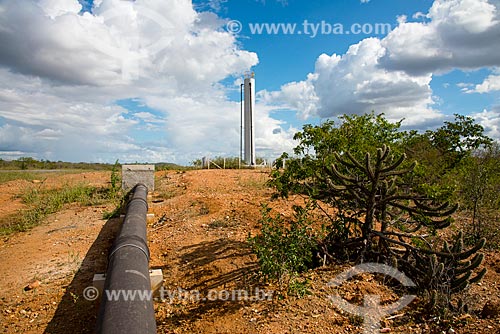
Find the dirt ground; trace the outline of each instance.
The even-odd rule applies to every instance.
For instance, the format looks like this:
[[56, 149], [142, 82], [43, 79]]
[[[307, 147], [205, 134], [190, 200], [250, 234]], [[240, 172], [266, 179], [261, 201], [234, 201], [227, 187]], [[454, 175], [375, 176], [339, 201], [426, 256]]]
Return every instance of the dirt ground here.
[[[331, 287], [328, 283], [348, 266], [329, 265], [308, 271], [303, 278], [308, 280], [308, 294], [301, 298], [294, 296], [278, 297], [273, 287], [258, 280], [256, 259], [246, 243], [248, 236], [258, 232], [261, 203], [269, 202], [271, 192], [265, 185], [269, 174], [258, 170], [204, 170], [184, 172], [157, 172], [156, 190], [150, 201], [149, 211], [155, 215], [148, 222], [148, 235], [151, 254], [150, 267], [163, 269], [164, 279], [164, 298], [154, 302], [159, 333], [363, 333], [362, 319], [336, 308], [328, 296], [338, 294], [348, 302], [362, 305], [364, 296], [370, 294], [381, 296], [381, 304], [391, 304], [402, 297], [369, 274], [359, 275], [339, 287]], [[103, 213], [114, 209], [108, 206], [86, 207], [71, 205], [59, 213], [49, 216], [43, 224], [28, 232], [5, 237], [0, 242], [0, 332], [5, 333], [93, 333], [99, 302], [85, 300], [83, 290], [92, 284], [93, 274], [105, 272], [107, 252], [121, 223], [119, 218], [104, 220]], [[480, 314], [485, 304], [497, 305], [500, 300], [500, 254], [488, 251], [484, 264], [489, 270], [482, 282], [473, 286], [468, 297], [471, 306], [468, 314], [450, 319], [421, 317], [417, 302], [382, 319], [383, 333], [500, 333], [500, 317], [484, 318]], [[103, 185], [109, 180], [109, 172], [93, 172], [60, 176], [46, 175], [43, 184], [24, 181], [12, 181], [0, 185], [0, 216], [11, 214], [23, 209], [23, 203], [14, 197], [31, 186], [57, 187], [72, 182], [82, 182]], [[291, 202], [280, 200], [270, 203], [274, 210], [285, 215], [291, 215]], [[33, 289], [24, 289], [31, 283]]]

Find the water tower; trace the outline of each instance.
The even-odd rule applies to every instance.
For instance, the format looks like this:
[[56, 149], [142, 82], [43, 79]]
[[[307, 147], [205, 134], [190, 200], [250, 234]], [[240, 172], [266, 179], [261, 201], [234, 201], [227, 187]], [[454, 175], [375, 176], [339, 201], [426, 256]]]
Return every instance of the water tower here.
[[244, 93], [244, 161], [247, 165], [252, 166], [256, 166], [255, 147], [255, 124], [254, 120], [255, 110], [255, 76], [253, 72], [245, 74], [243, 87]]

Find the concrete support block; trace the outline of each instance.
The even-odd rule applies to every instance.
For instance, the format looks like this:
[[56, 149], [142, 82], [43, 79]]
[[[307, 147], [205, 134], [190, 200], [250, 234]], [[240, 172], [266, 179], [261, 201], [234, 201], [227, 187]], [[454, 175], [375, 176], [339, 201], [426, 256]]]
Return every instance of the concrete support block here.
[[136, 184], [141, 183], [145, 185], [148, 189], [148, 192], [154, 192], [154, 175], [155, 169], [154, 165], [122, 165], [122, 189], [128, 191], [133, 188]]
[[151, 287], [152, 291], [156, 292], [157, 291], [160, 289], [163, 283], [163, 277], [162, 270], [160, 269], [154, 269], [150, 270], [150, 275]]
[[[161, 287], [163, 283], [163, 277], [162, 270], [160, 269], [151, 269], [153, 270], [149, 270], [151, 286], [151, 290], [156, 293]], [[106, 274], [101, 273], [99, 274], [94, 274], [93, 280], [93, 284], [92, 285], [99, 290], [100, 295], [102, 295], [104, 288], [106, 276]]]
[[96, 288], [98, 289], [100, 295], [102, 295], [104, 288], [104, 287], [106, 275], [107, 274], [101, 273], [97, 274], [94, 274], [92, 285]]

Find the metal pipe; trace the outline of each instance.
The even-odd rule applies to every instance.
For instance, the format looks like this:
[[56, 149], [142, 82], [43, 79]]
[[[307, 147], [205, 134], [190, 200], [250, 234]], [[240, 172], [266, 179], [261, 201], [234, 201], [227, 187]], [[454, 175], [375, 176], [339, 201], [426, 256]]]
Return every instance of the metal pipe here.
[[102, 299], [98, 316], [96, 332], [100, 334], [137, 333], [143, 334], [156, 333], [156, 326], [149, 272], [149, 261], [150, 257], [146, 236], [147, 198], [148, 188], [142, 184], [138, 184], [134, 187], [132, 197], [127, 206], [127, 211], [120, 231], [111, 249], [108, 261], [108, 266]]

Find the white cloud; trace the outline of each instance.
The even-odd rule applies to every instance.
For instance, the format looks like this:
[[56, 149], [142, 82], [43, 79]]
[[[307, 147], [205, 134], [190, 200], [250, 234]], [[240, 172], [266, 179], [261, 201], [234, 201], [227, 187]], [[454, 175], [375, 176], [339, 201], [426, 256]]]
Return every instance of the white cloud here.
[[425, 14], [421, 12], [418, 12], [414, 14], [413, 13], [412, 18], [418, 20], [425, 19], [427, 17], [426, 14]]
[[184, 89], [197, 84], [206, 85], [218, 81], [231, 74], [241, 72], [258, 62], [256, 54], [238, 49], [235, 37], [214, 27], [213, 17], [208, 14], [201, 15], [194, 11], [189, 0], [169, 2], [144, 0], [134, 1], [106, 0], [91, 14], [78, 15], [76, 7], [81, 8], [77, 0], [56, 1], [52, 0], [37, 4], [31, 1], [19, 2], [10, 0], [5, 3], [1, 17], [0, 41], [4, 46], [0, 51], [0, 62], [22, 73], [39, 76], [64, 83], [106, 86], [110, 84], [130, 84], [131, 80], [138, 78], [167, 77]]
[[[208, 0], [200, 2], [200, 0], [196, 6], [196, 8], [202, 10], [209, 9], [216, 12], [227, 11], [227, 4], [230, 0]], [[288, 0], [274, 0], [279, 3], [283, 6], [287, 6], [288, 4]], [[254, 0], [255, 3], [261, 3], [262, 5], [266, 5], [266, 0]], [[361, 0], [364, 1], [370, 1], [368, 0]]]
[[500, 53], [500, 44], [495, 42], [500, 34], [499, 14], [495, 4], [490, 3], [486, 0], [448, 0], [434, 2], [426, 17], [431, 21], [427, 23], [415, 22], [401, 24], [383, 39], [383, 45], [388, 51], [380, 63], [387, 69], [403, 70], [410, 74], [441, 73], [446, 72], [454, 68], [465, 69], [474, 69], [491, 66], [498, 65], [500, 61], [496, 55]]
[[145, 122], [151, 124], [162, 124], [166, 122], [162, 119], [161, 119], [153, 114], [148, 112], [136, 112], [138, 113], [134, 113], [134, 117], [144, 121]]
[[[114, 161], [117, 157], [122, 161], [173, 161], [184, 164], [203, 155], [216, 153], [237, 155], [239, 148], [239, 104], [227, 101], [226, 90], [217, 83], [228, 77], [240, 75], [258, 63], [257, 54], [240, 49], [235, 35], [222, 31], [224, 22], [214, 14], [196, 12], [189, 0], [164, 1], [158, 0], [138, 0], [134, 2], [112, 0], [94, 1], [93, 13], [78, 14], [81, 8], [77, 0], [46, 0], [42, 2], [6, 0], [0, 4], [0, 77], [0, 156], [16, 156], [19, 152], [41, 158], [71, 160]], [[293, 129], [284, 129], [278, 134], [273, 134], [273, 130], [284, 125], [270, 117], [271, 108], [259, 105], [257, 117], [257, 144], [261, 154], [278, 154], [292, 146]], [[133, 98], [156, 110], [154, 114], [146, 111], [132, 112], [116, 105], [115, 101]]]
[[445, 28], [460, 28], [469, 33], [474, 34], [482, 33], [498, 24], [496, 9], [495, 5], [490, 3], [486, 0], [449, 0], [447, 1], [435, 1], [429, 12], [428, 16], [432, 19], [438, 30], [443, 33], [451, 33]]
[[[94, 1], [93, 13], [79, 14], [81, 7], [77, 0], [54, 0], [26, 1], [3, 0], [0, 6], [0, 156], [30, 155], [52, 159], [108, 161], [172, 161], [185, 163], [204, 155], [226, 154], [237, 155], [239, 147], [239, 104], [227, 100], [227, 88], [220, 86], [220, 80], [238, 76], [258, 63], [258, 55], [241, 49], [235, 36], [224, 31], [224, 21], [215, 14], [196, 12], [190, 0], [142, 0], [130, 1], [108, 0]], [[293, 147], [292, 137], [296, 130], [270, 117], [273, 110], [283, 107], [298, 110], [304, 119], [310, 116], [330, 117], [345, 113], [384, 112], [393, 120], [407, 118], [407, 124], [428, 124], [441, 121], [442, 115], [434, 109], [435, 103], [430, 85], [433, 75], [455, 68], [468, 69], [499, 66], [500, 44], [496, 43], [500, 29], [498, 21], [498, 0], [444, 0], [435, 2], [423, 22], [411, 22], [401, 19], [397, 28], [383, 39], [370, 38], [351, 46], [345, 54], [322, 55], [317, 59], [315, 69], [304, 81], [284, 84], [279, 92], [260, 91], [257, 113], [257, 144], [260, 154], [272, 156]], [[131, 112], [116, 105], [116, 101], [132, 98], [142, 101], [156, 112]], [[498, 89], [498, 73], [494, 73], [477, 86], [463, 88], [485, 93]], [[497, 110], [477, 114], [494, 134]]]
[[314, 86], [312, 83], [317, 77], [316, 75], [310, 74], [308, 80], [299, 82], [292, 82], [282, 86], [280, 91], [268, 92], [267, 90], [263, 90], [258, 93], [259, 99], [264, 103], [270, 105], [277, 105], [283, 107], [302, 111], [299, 115], [300, 118], [305, 119], [317, 113], [317, 106], [319, 99], [316, 94]]
[[406, 23], [407, 21], [407, 16], [405, 15], [401, 15], [397, 17], [397, 22], [400, 24]]
[[[182, 96], [171, 98], [166, 98], [158, 96], [150, 96], [147, 101], [148, 105], [155, 108], [163, 108], [169, 111], [166, 120], [166, 134], [169, 146], [178, 148], [179, 159], [191, 160], [207, 155], [220, 155], [229, 154], [233, 156], [239, 156], [240, 126], [240, 107], [239, 102], [229, 102], [224, 97], [208, 99], [197, 99], [186, 96]], [[278, 134], [273, 133], [274, 129], [283, 127], [281, 122], [269, 116], [273, 108], [262, 104], [257, 104], [255, 130], [257, 155], [267, 157], [275, 157], [294, 146], [292, 138], [297, 129], [284, 129]]]
[[485, 110], [481, 112], [473, 114], [472, 117], [480, 124], [484, 127], [486, 135], [497, 140], [500, 140], [500, 106], [496, 106], [489, 111]]
[[[405, 124], [424, 127], [441, 122], [444, 116], [434, 108], [439, 99], [434, 96], [430, 85], [434, 75], [445, 73], [455, 68], [465, 70], [500, 66], [500, 45], [497, 41], [500, 33], [499, 13], [497, 9], [500, 1], [474, 0], [435, 0], [428, 14], [416, 13], [413, 17], [419, 19], [426, 18], [425, 22], [407, 22], [407, 16], [398, 17], [398, 26], [383, 39], [369, 38], [351, 46], [345, 54], [321, 55], [316, 61], [315, 72], [302, 82], [296, 82], [285, 85], [277, 92], [263, 92], [267, 102], [279, 104], [297, 110], [307, 117], [315, 112], [322, 118], [337, 116], [343, 114], [362, 113], [374, 110], [378, 113], [383, 112], [391, 119], [406, 119]], [[477, 86], [475, 91], [486, 92], [499, 89], [499, 75], [491, 75], [482, 84]], [[289, 92], [291, 87], [314, 87], [314, 90], [307, 90], [308, 94], [296, 94], [295, 101]], [[471, 87], [463, 87], [465, 93]]]
[[127, 111], [117, 106], [80, 101], [71, 101], [57, 96], [49, 90], [45, 92], [41, 80], [24, 78], [24, 83], [18, 80], [19, 75], [8, 74], [5, 70], [0, 70], [2, 77], [12, 79], [0, 82], [0, 124], [4, 123], [0, 130], [1, 151], [22, 151], [30, 155], [34, 154], [44, 158], [55, 159], [63, 158], [73, 160], [102, 159], [105, 152], [118, 152], [123, 143], [132, 144], [126, 133], [138, 122], [125, 118]]
[[385, 53], [385, 49], [377, 38], [370, 38], [350, 47], [346, 54], [340, 57], [336, 55], [331, 56], [323, 55], [319, 57], [316, 63], [316, 71], [319, 77], [313, 82], [317, 93], [321, 100], [321, 105], [319, 109], [319, 115], [323, 117], [337, 116], [346, 113], [363, 113], [373, 111], [386, 113], [389, 118], [394, 119], [406, 118], [408, 123], [414, 124], [427, 119], [436, 117], [436, 113], [428, 107], [432, 102], [430, 85], [431, 75], [419, 76], [411, 76], [402, 71], [390, 71], [380, 67], [378, 61]]
[[38, 4], [45, 12], [49, 17], [53, 19], [56, 17], [67, 14], [77, 14], [81, 11], [82, 7], [77, 1], [57, 0], [41, 0]]
[[374, 110], [378, 113], [386, 113], [387, 117], [394, 120], [406, 119], [406, 124], [415, 124], [440, 120], [438, 112], [429, 107], [432, 103], [432, 92], [430, 88], [431, 75], [412, 76], [402, 71], [390, 71], [379, 66], [379, 60], [385, 53], [385, 49], [378, 38], [369, 38], [351, 46], [347, 52], [342, 56], [334, 54], [330, 56], [323, 54], [316, 60], [315, 73], [309, 75], [306, 81], [284, 85], [279, 92], [262, 92], [264, 99], [268, 103], [276, 103], [289, 108], [300, 110], [304, 117], [316, 114], [324, 118], [346, 114], [360, 114]]
[[476, 85], [475, 89], [471, 90], [467, 92], [486, 93], [494, 91], [500, 91], [500, 75], [490, 75], [480, 84]]

